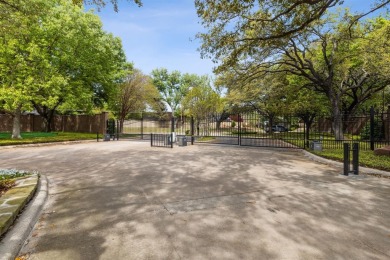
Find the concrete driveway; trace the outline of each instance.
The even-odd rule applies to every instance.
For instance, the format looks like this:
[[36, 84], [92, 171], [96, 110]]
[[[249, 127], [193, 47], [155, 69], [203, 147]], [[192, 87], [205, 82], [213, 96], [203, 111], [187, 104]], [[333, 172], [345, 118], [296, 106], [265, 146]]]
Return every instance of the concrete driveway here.
[[291, 259], [390, 259], [390, 180], [371, 177], [346, 177], [339, 175], [342, 170], [313, 162], [305, 158], [300, 151], [224, 146], [199, 146], [177, 147], [173, 149], [153, 148], [147, 143], [121, 141], [6, 149], [0, 149], [1, 167], [11, 167], [30, 170], [37, 170], [49, 178], [49, 198], [39, 221], [20, 254], [30, 259]]

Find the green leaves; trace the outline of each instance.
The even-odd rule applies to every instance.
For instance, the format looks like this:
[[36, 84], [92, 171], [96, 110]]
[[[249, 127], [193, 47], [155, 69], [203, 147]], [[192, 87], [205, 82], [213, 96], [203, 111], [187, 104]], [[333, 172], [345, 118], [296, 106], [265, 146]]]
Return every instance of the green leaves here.
[[[125, 57], [120, 40], [103, 31], [100, 19], [95, 15], [89, 12], [84, 12], [82, 8], [66, 0], [53, 1], [49, 0], [21, 0], [17, 2], [19, 8], [0, 13], [4, 19], [0, 21], [0, 32], [2, 44], [0, 48], [0, 98], [3, 102], [5, 109], [12, 111], [21, 105], [23, 110], [32, 110], [32, 105], [47, 121], [56, 109], [62, 110], [91, 109], [95, 98], [94, 91], [100, 89], [98, 99], [104, 99], [106, 94], [114, 87], [118, 74], [125, 61]], [[9, 21], [15, 21], [14, 27], [9, 25]]]
[[168, 70], [164, 68], [152, 70], [151, 76], [154, 84], [159, 91], [161, 100], [166, 103], [166, 104], [173, 113], [177, 112], [182, 100], [187, 93], [189, 88], [196, 83], [197, 77], [196, 75], [184, 74], [178, 71], [168, 72]]
[[205, 76], [199, 77], [192, 76], [192, 86], [189, 87], [187, 95], [184, 97], [182, 105], [186, 115], [190, 115], [197, 119], [205, 118], [211, 114], [219, 113], [222, 112], [224, 103], [223, 104], [223, 100], [217, 91], [211, 87], [209, 78]]

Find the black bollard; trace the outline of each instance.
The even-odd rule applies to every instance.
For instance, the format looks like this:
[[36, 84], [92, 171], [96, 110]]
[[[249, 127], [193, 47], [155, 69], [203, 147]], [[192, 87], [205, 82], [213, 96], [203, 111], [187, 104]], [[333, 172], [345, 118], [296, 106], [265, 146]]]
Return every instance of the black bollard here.
[[352, 147], [353, 153], [353, 171], [355, 175], [358, 175], [359, 173], [359, 143], [353, 143], [353, 149]]
[[349, 175], [350, 169], [350, 144], [348, 143], [344, 143], [344, 175], [347, 176]]

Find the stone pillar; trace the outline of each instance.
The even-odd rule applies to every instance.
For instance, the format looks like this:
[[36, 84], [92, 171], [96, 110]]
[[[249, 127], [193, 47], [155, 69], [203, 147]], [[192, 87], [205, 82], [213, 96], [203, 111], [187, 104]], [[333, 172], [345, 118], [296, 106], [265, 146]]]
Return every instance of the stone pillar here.
[[100, 122], [99, 133], [101, 134], [105, 134], [107, 130], [107, 125], [106, 123], [109, 117], [109, 113], [107, 112], [102, 112], [100, 115], [100, 119], [99, 122], [100, 120], [99, 124]]

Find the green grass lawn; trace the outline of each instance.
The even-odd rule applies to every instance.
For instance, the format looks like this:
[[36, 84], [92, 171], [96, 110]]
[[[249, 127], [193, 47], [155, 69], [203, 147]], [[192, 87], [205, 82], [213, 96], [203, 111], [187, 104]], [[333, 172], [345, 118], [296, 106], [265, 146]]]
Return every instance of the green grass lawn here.
[[[374, 155], [374, 152], [369, 150], [370, 151], [364, 151], [360, 150], [359, 153], [359, 162], [360, 166], [361, 166], [378, 169], [388, 171], [390, 171], [390, 157], [388, 156], [380, 156]], [[343, 162], [343, 150], [341, 149], [325, 149], [321, 152], [317, 151], [309, 151], [319, 156], [330, 159], [338, 161]], [[352, 152], [351, 155], [352, 157]]]
[[[22, 139], [11, 139], [11, 133], [7, 133], [1, 132], [0, 135], [0, 146], [11, 145], [27, 144], [38, 143], [59, 142], [68, 141], [85, 140], [96, 139], [96, 133], [79, 133], [57, 132], [46, 133], [44, 132], [27, 132], [21, 133]], [[98, 138], [102, 138], [101, 134]]]

